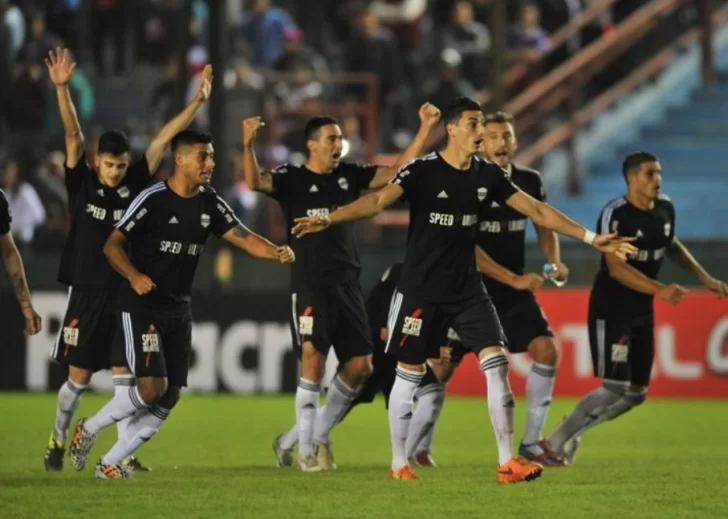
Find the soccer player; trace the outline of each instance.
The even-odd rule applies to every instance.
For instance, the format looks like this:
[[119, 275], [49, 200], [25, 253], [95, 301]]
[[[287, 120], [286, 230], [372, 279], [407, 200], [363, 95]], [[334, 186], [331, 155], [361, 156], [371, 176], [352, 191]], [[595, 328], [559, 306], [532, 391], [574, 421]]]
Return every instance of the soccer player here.
[[[294, 344], [301, 354], [301, 375], [295, 401], [299, 451], [299, 469], [310, 472], [335, 468], [329, 437], [330, 432], [355, 397], [362, 384], [371, 373], [370, 358], [372, 347], [364, 302], [359, 283], [360, 262], [352, 226], [343, 226], [303, 240], [291, 240], [298, 259], [291, 273], [292, 327]], [[293, 227], [295, 218], [308, 215], [327, 215], [331, 211], [356, 199], [363, 190], [380, 188], [391, 180], [399, 167], [420, 154], [432, 129], [439, 119], [439, 109], [425, 103], [419, 110], [420, 128], [412, 143], [391, 167], [342, 163], [343, 136], [337, 120], [327, 117], [317, 117], [309, 120], [305, 128], [305, 140], [309, 154], [303, 166], [285, 164], [272, 171], [264, 171], [259, 167], [252, 144], [262, 124], [260, 117], [243, 120], [243, 167], [246, 180], [250, 188], [270, 195], [281, 203], [289, 230]], [[333, 380], [327, 392], [325, 406], [317, 413], [320, 386], [324, 373], [326, 356], [332, 344], [343, 367]], [[281, 449], [290, 449], [293, 445], [281, 445]]]
[[390, 477], [394, 479], [417, 479], [407, 460], [406, 441], [412, 414], [413, 396], [425, 373], [425, 364], [428, 354], [426, 340], [435, 331], [452, 327], [467, 348], [477, 354], [487, 381], [488, 407], [496, 435], [499, 456], [498, 481], [504, 483], [527, 481], [539, 477], [544, 469], [541, 465], [512, 455], [512, 445], [514, 401], [507, 375], [508, 361], [504, 349], [507, 342], [495, 311], [476, 268], [476, 234], [479, 214], [483, 206], [493, 201], [512, 207], [533, 220], [537, 225], [583, 241], [602, 251], [622, 256], [636, 249], [624, 239], [617, 238], [615, 234], [598, 235], [573, 222], [557, 210], [519, 190], [500, 167], [476, 156], [483, 151], [484, 133], [484, 117], [480, 104], [469, 98], [460, 98], [451, 102], [443, 115], [448, 138], [444, 150], [413, 161], [401, 169], [389, 185], [327, 215], [299, 217], [292, 231], [296, 237], [327, 230], [330, 226], [374, 216], [404, 195], [409, 200], [410, 224], [402, 277], [391, 303], [387, 351], [398, 357], [397, 376], [389, 399], [389, 420], [393, 454]]
[[[545, 277], [539, 273], [525, 273], [525, 243], [527, 219], [519, 212], [494, 200], [484, 205], [480, 214], [478, 245], [486, 253], [479, 255], [478, 268], [484, 274], [483, 281], [497, 312], [508, 342], [508, 349], [513, 353], [529, 353], [533, 361], [526, 383], [527, 415], [524, 435], [518, 451], [521, 456], [545, 465], [561, 465], [561, 461], [545, 450], [541, 436], [552, 398], [558, 355], [553, 333], [543, 311], [532, 293], [543, 284]], [[512, 115], [502, 112], [485, 115], [485, 128], [484, 155], [505, 170], [514, 184], [533, 198], [542, 202], [547, 199], [540, 172], [512, 163], [518, 146]], [[556, 268], [556, 280], [567, 281], [568, 267], [561, 262], [559, 240], [555, 231], [534, 224], [540, 246], [548, 262]]]
[[563, 455], [567, 463], [573, 462], [578, 440], [585, 431], [603, 422], [622, 415], [645, 401], [651, 374], [654, 354], [654, 316], [653, 301], [655, 296], [673, 305], [677, 305], [688, 290], [677, 284], [664, 284], [656, 280], [665, 256], [669, 256], [681, 266], [695, 274], [699, 282], [722, 299], [728, 296], [728, 284], [714, 278], [699, 264], [675, 235], [675, 209], [670, 199], [661, 193], [662, 169], [657, 157], [647, 152], [635, 152], [624, 159], [622, 170], [627, 186], [626, 196], [609, 201], [602, 211], [596, 226], [600, 232], [616, 232], [624, 236], [637, 236], [635, 244], [639, 250], [624, 263], [604, 254], [590, 294], [588, 317], [590, 345], [595, 376], [602, 379], [602, 385], [581, 400], [573, 412], [548, 439], [548, 444], [553, 451]]
[[26, 323], [24, 332], [28, 335], [36, 335], [41, 329], [41, 318], [34, 310], [31, 299], [29, 287], [27, 283], [22, 259], [14, 241], [10, 228], [12, 218], [9, 208], [9, 203], [4, 192], [0, 189], [0, 252], [4, 265], [17, 299], [20, 305], [20, 309]]
[[[65, 132], [66, 155], [65, 164], [65, 181], [69, 196], [71, 227], [62, 252], [58, 280], [69, 287], [69, 299], [66, 314], [51, 353], [52, 357], [68, 370], [68, 379], [61, 388], [58, 395], [55, 426], [50, 435], [44, 458], [46, 470], [62, 471], [67, 429], [94, 372], [109, 368], [111, 347], [116, 329], [115, 305], [121, 278], [109, 265], [103, 253], [104, 243], [135, 197], [150, 181], [150, 177], [157, 169], [172, 138], [192, 121], [200, 107], [208, 98], [211, 92], [212, 68], [207, 66], [195, 99], [179, 114], [165, 125], [151, 142], [142, 158], [130, 165], [130, 143], [125, 134], [118, 130], [108, 131], [100, 136], [93, 170], [87, 161], [84, 150], [84, 138], [69, 91], [68, 83], [76, 67], [70, 60], [67, 48], [50, 51], [46, 62], [50, 78], [55, 85], [60, 112]], [[115, 392], [126, 392], [135, 382], [127, 366], [111, 366]], [[118, 422], [118, 437], [125, 438], [128, 420]], [[146, 469], [136, 459], [125, 460], [131, 468]]]
[[[130, 165], [130, 143], [126, 135], [117, 129], [101, 134], [94, 162], [95, 172], [87, 162], [84, 150], [84, 139], [68, 85], [77, 63], [71, 63], [68, 48], [49, 51], [46, 61], [50, 78], [56, 88], [56, 94], [66, 136], [65, 179], [71, 216], [71, 226], [61, 257], [58, 280], [69, 287], [68, 304], [63, 322], [50, 355], [68, 371], [68, 379], [58, 393], [55, 425], [48, 441], [44, 459], [46, 470], [62, 470], [68, 427], [94, 372], [109, 368], [111, 347], [116, 330], [116, 298], [122, 279], [110, 266], [103, 253], [104, 244], [131, 202], [150, 181], [150, 177], [157, 169], [172, 138], [191, 123], [199, 109], [208, 98], [212, 88], [212, 67], [206, 67], [195, 98], [183, 111], [165, 125], [151, 142], [142, 158]], [[127, 392], [135, 378], [125, 365], [111, 366], [114, 392]], [[132, 469], [150, 470], [132, 457], [124, 462]], [[125, 437], [128, 420], [117, 422], [119, 438]]]
[[[214, 150], [211, 136], [194, 130], [183, 130], [171, 140], [176, 169], [168, 180], [154, 184], [140, 193], [108, 238], [103, 251], [113, 267], [128, 283], [122, 283], [119, 293], [116, 334], [112, 354], [112, 365], [127, 364], [136, 378], [136, 385], [115, 394], [114, 398], [93, 417], [79, 420], [70, 447], [71, 460], [76, 468], [83, 466], [99, 431], [113, 423], [133, 415], [126, 438], [120, 438], [108, 453], [96, 462], [95, 477], [105, 479], [126, 478], [131, 474], [119, 463], [155, 435], [179, 399], [181, 388], [186, 386], [191, 348], [191, 288], [200, 255], [210, 234], [222, 238], [253, 256], [288, 263], [294, 261], [294, 252], [287, 246], [278, 247], [250, 231], [239, 222], [227, 204], [208, 186], [214, 165]], [[127, 243], [132, 251], [127, 255]]]

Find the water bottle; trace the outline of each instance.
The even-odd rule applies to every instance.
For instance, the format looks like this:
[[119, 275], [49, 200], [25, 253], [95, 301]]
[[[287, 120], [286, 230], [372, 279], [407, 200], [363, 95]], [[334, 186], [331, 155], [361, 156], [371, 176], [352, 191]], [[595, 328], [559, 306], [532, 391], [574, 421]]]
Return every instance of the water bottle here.
[[558, 280], [555, 278], [558, 274], [558, 269], [556, 264], [551, 263], [547, 263], [543, 265], [543, 273], [544, 277], [554, 283], [557, 287], [561, 287], [565, 285], [568, 279]]

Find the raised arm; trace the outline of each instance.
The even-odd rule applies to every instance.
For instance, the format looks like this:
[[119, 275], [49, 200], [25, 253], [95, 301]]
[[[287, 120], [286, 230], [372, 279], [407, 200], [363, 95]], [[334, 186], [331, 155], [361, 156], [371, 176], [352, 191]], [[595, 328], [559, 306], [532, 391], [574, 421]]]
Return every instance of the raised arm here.
[[426, 103], [421, 106], [419, 111], [420, 125], [419, 129], [415, 137], [410, 144], [403, 152], [392, 166], [380, 166], [377, 170], [369, 185], [369, 189], [378, 189], [389, 183], [402, 166], [421, 155], [427, 143], [430, 134], [432, 130], [438, 123], [440, 119], [440, 110], [430, 103]]
[[519, 190], [507, 199], [507, 204], [514, 209], [530, 218], [538, 226], [589, 244], [601, 252], [614, 254], [622, 260], [626, 259], [627, 255], [637, 252], [636, 248], [628, 242], [634, 241], [634, 238], [619, 238], [616, 233], [598, 235], [573, 221], [556, 209], [548, 204], [537, 200], [521, 190]]
[[277, 246], [266, 239], [252, 232], [242, 224], [239, 224], [225, 233], [222, 237], [224, 239], [236, 247], [255, 257], [266, 259], [278, 260], [282, 263], [292, 263], [295, 259], [295, 255], [290, 247], [286, 246]]
[[164, 125], [148, 146], [145, 154], [151, 176], [154, 175], [162, 159], [167, 148], [174, 137], [192, 123], [196, 116], [200, 108], [207, 100], [211, 93], [213, 77], [213, 71], [212, 66], [208, 64], [204, 67], [195, 97], [192, 100], [182, 111]]
[[0, 251], [7, 274], [20, 306], [21, 311], [26, 321], [25, 333], [32, 336], [41, 330], [41, 320], [37, 313], [33, 309], [29, 288], [27, 282], [22, 259], [12, 237], [12, 233], [8, 232], [0, 236]]
[[264, 123], [260, 117], [255, 117], [242, 120], [243, 148], [242, 164], [245, 181], [247, 185], [250, 189], [268, 194], [272, 194], [274, 189], [272, 174], [259, 166], [254, 149], [254, 143], [257, 136]]
[[676, 236], [668, 249], [668, 254], [671, 258], [675, 262], [684, 269], [694, 273], [700, 283], [710, 290], [718, 295], [720, 300], [728, 296], [728, 285], [723, 281], [713, 278], [680, 241]]
[[71, 170], [77, 165], [83, 154], [84, 140], [76, 110], [72, 100], [68, 84], [76, 67], [76, 62], [70, 63], [70, 53], [68, 49], [58, 48], [50, 51], [48, 56], [45, 60], [48, 70], [50, 79], [55, 86], [58, 103], [65, 134], [66, 158], [66, 166]]
[[370, 193], [335, 211], [328, 216], [316, 216], [296, 218], [292, 234], [299, 238], [305, 235], [321, 231], [332, 225], [369, 218], [373, 217], [400, 198], [404, 192], [401, 186], [394, 184], [389, 184], [377, 191]]

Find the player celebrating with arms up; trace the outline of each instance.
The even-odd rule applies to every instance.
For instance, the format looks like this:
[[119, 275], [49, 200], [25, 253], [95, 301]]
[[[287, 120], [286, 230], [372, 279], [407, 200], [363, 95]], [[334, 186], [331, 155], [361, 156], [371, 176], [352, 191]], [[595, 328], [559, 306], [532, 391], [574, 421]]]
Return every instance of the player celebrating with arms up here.
[[[109, 368], [111, 347], [116, 330], [116, 297], [122, 280], [107, 262], [102, 251], [107, 238], [134, 198], [149, 183], [173, 137], [193, 120], [202, 104], [209, 98], [212, 86], [212, 67], [205, 67], [197, 94], [183, 111], [165, 125], [150, 143], [143, 157], [130, 165], [130, 142], [123, 132], [116, 130], [102, 133], [95, 158], [95, 172], [88, 163], [84, 151], [84, 138], [70, 94], [68, 84], [76, 66], [66, 48], [50, 52], [46, 62], [51, 80], [55, 85], [66, 142], [65, 181], [69, 196], [71, 227], [62, 253], [58, 281], [69, 286], [69, 299], [65, 317], [52, 351], [52, 357], [68, 370], [68, 379], [59, 391], [55, 426], [50, 436], [45, 455], [45, 470], [62, 470], [67, 430], [94, 371]], [[133, 376], [125, 365], [112, 366], [112, 378], [116, 392], [126, 393], [134, 383]], [[117, 423], [119, 438], [125, 437], [128, 419]], [[124, 462], [132, 468], [149, 470], [133, 458]]]
[[[311, 472], [335, 468], [329, 438], [330, 432], [346, 411], [371, 372], [372, 347], [368, 320], [359, 280], [360, 263], [352, 226], [346, 225], [292, 243], [298, 259], [292, 269], [291, 284], [294, 342], [301, 355], [301, 375], [295, 401], [299, 451], [299, 469]], [[310, 215], [327, 215], [330, 211], [354, 201], [362, 190], [380, 188], [393, 179], [398, 167], [422, 153], [431, 129], [438, 123], [440, 112], [436, 107], [426, 103], [419, 109], [420, 129], [412, 143], [391, 167], [342, 163], [343, 136], [337, 120], [319, 116], [306, 123], [305, 134], [308, 156], [304, 166], [284, 165], [271, 172], [259, 169], [253, 148], [253, 141], [262, 124], [259, 117], [243, 121], [243, 165], [246, 181], [252, 189], [268, 194], [281, 203], [289, 230], [293, 227], [295, 218]], [[320, 387], [324, 374], [326, 356], [332, 344], [343, 367], [334, 378], [327, 392], [325, 407], [317, 412]], [[283, 435], [290, 443], [283, 445], [276, 439], [273, 446], [280, 465], [290, 458], [294, 434]]]
[[417, 479], [407, 461], [406, 442], [412, 414], [413, 395], [424, 375], [427, 350], [426, 340], [433, 335], [430, 330], [452, 327], [467, 348], [477, 354], [487, 381], [488, 408], [495, 431], [499, 455], [498, 482], [509, 483], [531, 480], [541, 475], [542, 466], [511, 454], [514, 419], [514, 401], [508, 378], [508, 360], [504, 351], [507, 341], [476, 267], [475, 251], [478, 216], [483, 206], [493, 201], [510, 206], [529, 217], [538, 225], [585, 242], [604, 252], [624, 255], [635, 250], [629, 243], [613, 234], [598, 235], [573, 222], [557, 210], [519, 190], [500, 167], [476, 156], [481, 153], [484, 139], [484, 118], [480, 104], [469, 98], [459, 98], [450, 103], [443, 115], [448, 138], [445, 150], [416, 160], [405, 166], [390, 184], [326, 216], [311, 216], [298, 218], [292, 233], [299, 237], [324, 230], [330, 226], [374, 216], [405, 194], [408, 200], [410, 215], [407, 247], [401, 281], [391, 302], [388, 351], [398, 357], [397, 376], [390, 396], [389, 419], [393, 454], [390, 477], [394, 479]]
[[[179, 399], [181, 388], [187, 385], [188, 364], [191, 351], [191, 289], [200, 255], [210, 234], [220, 237], [253, 256], [288, 263], [294, 260], [293, 251], [287, 246], [278, 247], [250, 231], [239, 222], [227, 204], [208, 186], [214, 165], [214, 153], [211, 135], [185, 129], [172, 140], [175, 169], [170, 179], [147, 188], [135, 199], [106, 242], [104, 252], [112, 266], [129, 283], [123, 283], [120, 289], [117, 328], [112, 354], [112, 365], [128, 365], [137, 379], [137, 384], [118, 394], [92, 418], [79, 420], [70, 448], [71, 458], [75, 466], [83, 466], [99, 431], [117, 421], [133, 415], [127, 439], [121, 438], [96, 465], [95, 477], [107, 479], [127, 478], [130, 473], [119, 463], [154, 436]], [[131, 243], [131, 254], [126, 253], [127, 242]]]
[[595, 375], [603, 380], [601, 386], [583, 398], [572, 413], [547, 441], [552, 451], [563, 454], [566, 463], [572, 463], [581, 434], [594, 426], [622, 415], [646, 400], [654, 356], [654, 317], [653, 300], [655, 296], [671, 304], [678, 304], [687, 290], [676, 284], [663, 284], [656, 280], [666, 254], [681, 266], [695, 274], [700, 283], [723, 299], [728, 295], [728, 284], [712, 277], [695, 259], [675, 235], [675, 209], [670, 198], [661, 193], [662, 171], [657, 157], [644, 151], [627, 155], [623, 163], [623, 175], [627, 185], [627, 194], [609, 202], [602, 211], [597, 225], [600, 232], [617, 232], [621, 235], [637, 236], [635, 244], [639, 250], [625, 262], [617, 261], [609, 255], [604, 255], [590, 294], [588, 318], [590, 344]]

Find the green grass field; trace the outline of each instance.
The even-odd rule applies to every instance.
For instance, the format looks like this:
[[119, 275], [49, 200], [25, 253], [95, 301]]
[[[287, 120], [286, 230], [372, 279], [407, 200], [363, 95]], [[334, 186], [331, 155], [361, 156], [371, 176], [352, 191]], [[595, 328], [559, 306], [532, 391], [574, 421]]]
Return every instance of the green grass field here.
[[[728, 402], [650, 401], [636, 412], [594, 430], [585, 437], [574, 467], [548, 470], [540, 480], [526, 484], [499, 486], [495, 479], [496, 450], [483, 399], [448, 399], [436, 434], [434, 452], [439, 469], [419, 469], [420, 481], [388, 481], [389, 446], [386, 414], [381, 401], [357, 408], [332, 435], [339, 471], [309, 474], [275, 468], [271, 439], [290, 425], [293, 414], [293, 397], [185, 396], [158, 435], [138, 453], [154, 470], [128, 481], [97, 481], [92, 476], [92, 464], [115, 440], [115, 427], [104, 431], [83, 474], [71, 470], [69, 462], [63, 473], [45, 473], [41, 459], [53, 421], [56, 395], [0, 394], [0, 518], [173, 517], [187, 518], [210, 517], [424, 518], [429, 517], [555, 517], [687, 518], [728, 517]], [[77, 416], [92, 414], [107, 398], [103, 395], [85, 396]], [[552, 407], [549, 430], [570, 410], [574, 402], [561, 400]], [[518, 435], [524, 419], [524, 405], [518, 402]]]

